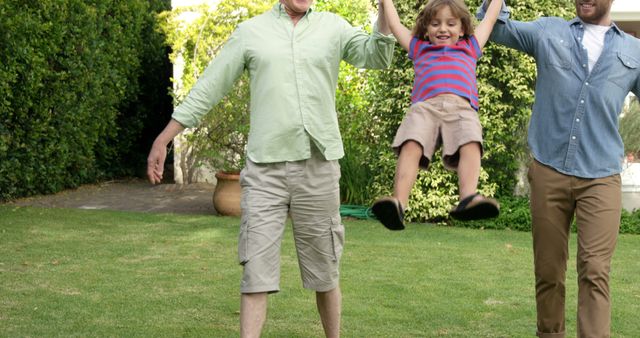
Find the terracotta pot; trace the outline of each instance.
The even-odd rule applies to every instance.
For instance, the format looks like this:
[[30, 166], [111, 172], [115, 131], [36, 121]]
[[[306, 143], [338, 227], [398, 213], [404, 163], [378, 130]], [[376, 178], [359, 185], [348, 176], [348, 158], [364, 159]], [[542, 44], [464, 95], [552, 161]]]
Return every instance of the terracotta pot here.
[[240, 204], [241, 196], [241, 189], [239, 181], [240, 175], [235, 173], [217, 172], [215, 175], [217, 182], [213, 196], [213, 206], [219, 215], [228, 216], [240, 216], [241, 212]]

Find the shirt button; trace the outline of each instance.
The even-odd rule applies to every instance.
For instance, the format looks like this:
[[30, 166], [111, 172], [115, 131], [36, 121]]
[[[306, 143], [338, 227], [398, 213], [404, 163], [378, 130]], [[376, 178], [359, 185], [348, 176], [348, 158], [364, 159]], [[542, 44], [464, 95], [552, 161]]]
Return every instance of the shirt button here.
[[588, 86], [589, 86], [589, 82], [586, 82], [585, 85]]
[[581, 100], [580, 103], [583, 104], [584, 102], [584, 100]]
[[574, 136], [572, 136], [572, 139], [575, 140], [577, 138]]
[[580, 122], [580, 119], [578, 118], [577, 117], [576, 122]]
[[585, 68], [586, 68], [586, 64], [583, 64], [582, 67]]

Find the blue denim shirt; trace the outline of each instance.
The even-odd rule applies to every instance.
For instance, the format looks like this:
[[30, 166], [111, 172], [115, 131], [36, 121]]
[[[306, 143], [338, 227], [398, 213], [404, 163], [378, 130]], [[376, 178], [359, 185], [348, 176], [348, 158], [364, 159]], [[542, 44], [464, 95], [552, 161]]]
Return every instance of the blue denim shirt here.
[[[527, 53], [535, 59], [537, 67], [537, 79], [535, 89], [535, 98], [528, 133], [528, 143], [534, 159], [565, 174], [585, 178], [599, 178], [621, 173], [624, 148], [618, 129], [619, 118], [626, 96], [630, 91], [640, 97], [640, 40], [623, 32], [614, 24], [606, 33], [602, 55], [589, 73], [587, 52], [581, 43], [584, 33], [583, 23], [578, 17], [569, 21], [556, 17], [543, 17], [531, 22], [520, 22], [509, 19], [509, 11], [503, 1], [503, 8], [489, 40]], [[476, 14], [480, 18], [484, 17], [484, 2]]]

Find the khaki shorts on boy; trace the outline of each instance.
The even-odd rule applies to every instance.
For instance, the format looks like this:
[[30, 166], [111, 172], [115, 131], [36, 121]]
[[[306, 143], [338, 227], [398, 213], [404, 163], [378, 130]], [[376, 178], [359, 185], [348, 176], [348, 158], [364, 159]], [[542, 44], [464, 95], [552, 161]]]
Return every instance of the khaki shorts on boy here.
[[261, 164], [248, 161], [241, 173], [242, 197], [241, 203], [242, 215], [238, 247], [239, 261], [244, 267], [240, 293], [279, 292], [280, 272], [280, 255], [281, 243], [288, 215], [292, 218], [293, 231], [299, 266], [304, 287], [320, 292], [329, 291], [338, 286], [339, 276], [339, 264], [344, 242], [344, 231], [339, 212], [340, 201], [339, 191], [340, 168], [337, 160], [329, 161], [325, 160], [318, 150], [312, 147], [312, 157], [307, 160]]
[[473, 142], [478, 142], [482, 146], [482, 128], [477, 113], [471, 106], [468, 100], [457, 95], [451, 94], [442, 94], [422, 102], [417, 102], [410, 107], [396, 134], [392, 146], [396, 154], [400, 153], [400, 149], [405, 142], [412, 140], [420, 144], [423, 149], [423, 156], [420, 161], [420, 167], [426, 170], [436, 149], [442, 145], [443, 161], [445, 168], [454, 170], [458, 167], [459, 155], [458, 151], [461, 146]]

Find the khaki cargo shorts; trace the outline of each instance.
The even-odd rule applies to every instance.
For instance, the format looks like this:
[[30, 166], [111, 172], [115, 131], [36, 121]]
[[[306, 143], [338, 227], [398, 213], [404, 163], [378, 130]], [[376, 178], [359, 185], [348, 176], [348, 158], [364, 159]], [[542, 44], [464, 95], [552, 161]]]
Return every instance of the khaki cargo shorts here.
[[470, 105], [468, 100], [457, 95], [451, 94], [442, 94], [435, 97], [412, 105], [408, 110], [395, 136], [392, 146], [397, 156], [400, 152], [402, 145], [409, 140], [415, 141], [423, 147], [423, 156], [420, 162], [420, 167], [426, 170], [436, 149], [442, 145], [443, 163], [447, 169], [455, 170], [458, 166], [459, 156], [458, 150], [461, 146], [473, 142], [478, 142], [482, 148], [482, 128], [477, 113]]
[[344, 230], [339, 211], [340, 203], [339, 190], [340, 168], [337, 160], [328, 161], [314, 148], [311, 159], [299, 161], [262, 164], [254, 163], [248, 160], [241, 174], [242, 197], [241, 201], [242, 215], [238, 246], [239, 261], [243, 268], [243, 276], [241, 282], [241, 293], [275, 292], [279, 291], [280, 274], [280, 250], [287, 217], [291, 216], [294, 239], [303, 286], [308, 289], [322, 292], [331, 290], [338, 286], [339, 276], [339, 263], [344, 243]]

